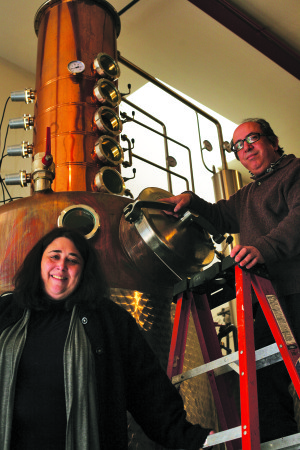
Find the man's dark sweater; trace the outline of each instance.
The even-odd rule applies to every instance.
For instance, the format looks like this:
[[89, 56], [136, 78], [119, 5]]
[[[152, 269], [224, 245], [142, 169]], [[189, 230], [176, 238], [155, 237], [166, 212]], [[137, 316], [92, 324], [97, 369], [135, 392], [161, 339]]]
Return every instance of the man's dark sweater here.
[[271, 171], [259, 177], [235, 193], [227, 200], [221, 200], [214, 204], [209, 203], [194, 195], [189, 207], [210, 220], [221, 233], [240, 233], [241, 245], [256, 247], [263, 256], [274, 286], [279, 294], [284, 295], [294, 294], [300, 292], [300, 198], [300, 160], [293, 155], [288, 155]]
[[[274, 287], [280, 297], [282, 304], [286, 305], [286, 312], [295, 335], [299, 342], [300, 304], [300, 188], [300, 160], [293, 155], [287, 155], [274, 168], [256, 179], [238, 191], [227, 200], [221, 200], [214, 204], [208, 203], [193, 194], [190, 208], [208, 219], [222, 233], [240, 233], [240, 245], [257, 247], [264, 259]], [[297, 433], [297, 425], [294, 418], [293, 401], [289, 393], [290, 378], [283, 363], [278, 363], [263, 370], [257, 371], [257, 379], [261, 443]], [[255, 319], [255, 339], [256, 349], [271, 344], [274, 340], [262, 311], [259, 307]]]

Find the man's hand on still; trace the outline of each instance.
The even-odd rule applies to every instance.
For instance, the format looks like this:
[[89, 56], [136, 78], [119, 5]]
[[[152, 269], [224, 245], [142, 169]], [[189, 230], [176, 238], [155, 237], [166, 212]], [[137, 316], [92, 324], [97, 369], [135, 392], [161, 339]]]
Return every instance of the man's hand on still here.
[[164, 212], [167, 214], [175, 215], [183, 208], [187, 208], [191, 201], [191, 194], [187, 193], [183, 193], [176, 196], [173, 196], [168, 198], [160, 199], [160, 201], [168, 203], [174, 204], [174, 210], [173, 212], [167, 211]]
[[236, 245], [233, 249], [230, 254], [231, 257], [234, 258], [237, 263], [239, 263], [239, 266], [248, 268], [249, 269], [256, 265], [258, 263], [262, 264], [265, 262], [263, 257], [257, 248], [252, 246], [248, 246]]

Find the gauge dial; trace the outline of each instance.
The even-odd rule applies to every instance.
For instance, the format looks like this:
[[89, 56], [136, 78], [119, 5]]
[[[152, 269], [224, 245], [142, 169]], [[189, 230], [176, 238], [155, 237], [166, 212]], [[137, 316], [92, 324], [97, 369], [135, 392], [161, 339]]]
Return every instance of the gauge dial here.
[[76, 60], [77, 61], [73, 61], [69, 62], [68, 66], [67, 66], [70, 73], [74, 74], [78, 74], [83, 72], [85, 69], [85, 65], [82, 61]]

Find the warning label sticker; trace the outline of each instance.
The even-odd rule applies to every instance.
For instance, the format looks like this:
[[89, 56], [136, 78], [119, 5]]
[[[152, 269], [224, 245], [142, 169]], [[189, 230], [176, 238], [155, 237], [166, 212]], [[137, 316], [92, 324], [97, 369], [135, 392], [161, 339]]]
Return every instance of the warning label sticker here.
[[267, 300], [273, 313], [282, 334], [285, 342], [287, 346], [291, 345], [296, 344], [296, 342], [293, 335], [289, 325], [284, 314], [280, 304], [276, 296], [274, 295], [266, 295]]

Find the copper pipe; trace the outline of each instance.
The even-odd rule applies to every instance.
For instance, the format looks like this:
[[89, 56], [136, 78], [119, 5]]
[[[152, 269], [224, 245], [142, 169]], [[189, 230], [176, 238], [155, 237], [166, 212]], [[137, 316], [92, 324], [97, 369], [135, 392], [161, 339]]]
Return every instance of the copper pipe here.
[[126, 59], [118, 51], [118, 61], [141, 76], [149, 81], [175, 98], [179, 101], [200, 114], [201, 115], [215, 124], [217, 128], [218, 137], [219, 141], [219, 145], [222, 163], [222, 169], [227, 169], [227, 163], [223, 146], [223, 138], [221, 126], [219, 122], [214, 118], [207, 113], [179, 95], [175, 92], [166, 86], [158, 80], [135, 65]]

